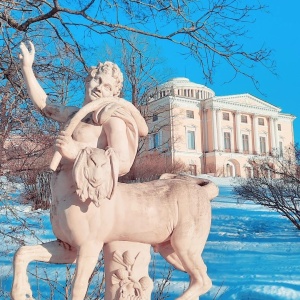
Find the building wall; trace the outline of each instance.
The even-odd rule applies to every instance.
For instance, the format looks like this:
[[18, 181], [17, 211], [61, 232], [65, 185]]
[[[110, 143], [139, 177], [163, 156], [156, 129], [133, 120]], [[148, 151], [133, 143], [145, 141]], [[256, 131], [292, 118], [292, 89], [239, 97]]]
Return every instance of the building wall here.
[[201, 129], [201, 121], [200, 117], [199, 108], [193, 103], [187, 103], [180, 105], [174, 100], [171, 113], [174, 117], [173, 122], [174, 148], [174, 159], [179, 160], [183, 162], [192, 169], [194, 174], [201, 174], [201, 159], [200, 159], [202, 152]]
[[290, 144], [288, 143], [294, 144], [294, 133], [292, 121], [288, 118], [283, 117], [279, 118], [278, 119], [278, 124], [282, 125], [279, 131], [279, 140], [283, 142], [284, 145], [288, 146]]
[[[166, 94], [162, 98], [157, 97], [149, 104], [154, 113], [163, 105], [168, 106], [170, 110], [160, 113], [159, 120], [167, 126], [161, 128], [163, 138], [162, 142], [168, 143], [168, 147], [161, 147], [160, 151], [167, 151], [172, 160], [180, 160], [190, 167], [193, 174], [209, 173], [220, 176], [240, 176], [244, 177], [251, 176], [251, 170], [247, 160], [255, 155], [275, 155], [294, 143], [293, 122], [294, 116], [281, 113], [279, 108], [248, 94], [219, 97], [215, 97], [213, 92], [205, 93], [209, 98], [194, 97], [189, 97], [188, 89], [184, 92], [185, 88], [179, 87], [168, 88], [173, 91], [180, 90], [182, 94], [178, 95], [174, 92], [172, 96]], [[149, 121], [148, 123], [151, 133], [156, 122]], [[196, 84], [197, 89], [192, 87], [192, 83], [188, 82], [191, 86], [189, 91], [198, 89], [201, 96], [200, 86]], [[191, 136], [195, 136], [194, 145], [191, 148]]]
[[158, 150], [162, 152], [170, 151], [170, 145], [172, 144], [171, 137], [171, 119], [169, 105], [170, 107], [169, 101], [154, 101], [148, 106], [145, 113], [149, 131], [147, 138], [144, 142], [141, 152]]

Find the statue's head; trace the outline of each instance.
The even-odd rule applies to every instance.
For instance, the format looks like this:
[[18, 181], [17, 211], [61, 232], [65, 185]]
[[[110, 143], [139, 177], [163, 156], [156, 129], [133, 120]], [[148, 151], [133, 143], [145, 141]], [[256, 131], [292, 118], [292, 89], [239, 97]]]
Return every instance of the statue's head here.
[[85, 101], [88, 102], [101, 98], [106, 97], [119, 96], [123, 85], [123, 75], [118, 66], [111, 62], [107, 61], [103, 63], [99, 63], [97, 67], [91, 67], [89, 71], [88, 75], [86, 79], [86, 90]]

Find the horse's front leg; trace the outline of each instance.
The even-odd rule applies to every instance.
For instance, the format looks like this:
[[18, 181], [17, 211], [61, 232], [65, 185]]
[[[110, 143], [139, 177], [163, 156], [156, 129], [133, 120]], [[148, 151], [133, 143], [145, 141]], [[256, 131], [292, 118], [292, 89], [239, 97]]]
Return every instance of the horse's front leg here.
[[62, 263], [66, 264], [70, 263], [74, 263], [76, 260], [76, 250], [71, 248], [68, 244], [60, 241], [53, 241], [44, 244], [33, 246], [24, 246], [20, 248], [16, 253], [14, 257], [14, 276], [11, 294], [12, 299], [15, 300], [33, 299], [32, 296], [32, 292], [28, 281], [27, 272], [27, 268], [28, 264], [32, 261], [38, 261], [57, 264]]
[[93, 240], [92, 240], [85, 243], [79, 248], [77, 258], [77, 263], [75, 275], [73, 283], [72, 294], [72, 300], [83, 300], [86, 294], [89, 282], [89, 279], [96, 265], [98, 260], [99, 254], [103, 247], [103, 243]]

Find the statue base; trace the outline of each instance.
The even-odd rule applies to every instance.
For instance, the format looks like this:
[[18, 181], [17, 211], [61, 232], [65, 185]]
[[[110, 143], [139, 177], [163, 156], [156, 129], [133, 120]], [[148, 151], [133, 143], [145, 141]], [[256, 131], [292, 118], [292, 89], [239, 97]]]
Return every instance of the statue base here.
[[148, 269], [151, 258], [150, 251], [150, 245], [141, 243], [122, 241], [116, 241], [104, 245], [103, 252], [104, 250], [105, 280], [105, 300], [117, 300], [121, 299], [144, 300], [150, 300], [153, 287], [153, 283], [148, 274]]

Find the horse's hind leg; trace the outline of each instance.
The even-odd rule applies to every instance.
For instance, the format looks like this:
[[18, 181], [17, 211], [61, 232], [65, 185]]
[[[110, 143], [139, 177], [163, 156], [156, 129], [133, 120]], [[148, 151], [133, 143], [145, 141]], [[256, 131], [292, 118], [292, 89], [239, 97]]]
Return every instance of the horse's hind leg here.
[[177, 300], [198, 300], [199, 296], [204, 294], [212, 287], [212, 283], [211, 279], [207, 276], [207, 269], [200, 255], [196, 257], [192, 257], [192, 254], [188, 252], [179, 254], [182, 260], [184, 260], [184, 265], [187, 272], [190, 276], [190, 284], [188, 288], [185, 292], [181, 297], [177, 298]]
[[27, 272], [27, 268], [28, 264], [32, 261], [37, 261], [53, 263], [74, 263], [76, 259], [76, 251], [72, 249], [66, 244], [62, 242], [58, 241], [53, 241], [51, 242], [34, 246], [24, 246], [19, 249], [16, 253], [14, 257], [14, 276], [12, 289], [11, 296], [13, 300], [17, 300], [32, 299], [32, 292], [28, 281]]
[[199, 296], [207, 292], [211, 288], [212, 284], [211, 280], [207, 274], [207, 269], [201, 257], [201, 255], [207, 239], [210, 227], [210, 213], [206, 216], [204, 215], [197, 217], [202, 219], [196, 227], [194, 222], [189, 224], [187, 222], [179, 224], [175, 229], [171, 238], [171, 243], [183, 266], [186, 271], [190, 276], [190, 284], [188, 288], [178, 300], [192, 300], [199, 299]]
[[170, 241], [168, 241], [163, 243], [162, 243], [155, 246], [155, 252], [159, 252], [164, 258], [166, 261], [172, 265], [177, 269], [181, 271], [186, 272], [183, 266], [181, 261], [178, 256], [175, 252], [172, 246]]

